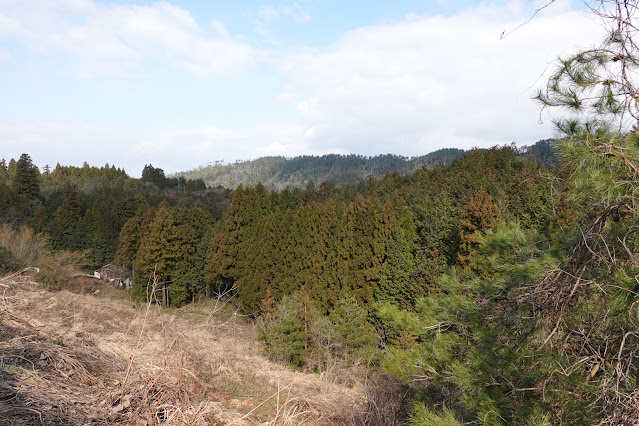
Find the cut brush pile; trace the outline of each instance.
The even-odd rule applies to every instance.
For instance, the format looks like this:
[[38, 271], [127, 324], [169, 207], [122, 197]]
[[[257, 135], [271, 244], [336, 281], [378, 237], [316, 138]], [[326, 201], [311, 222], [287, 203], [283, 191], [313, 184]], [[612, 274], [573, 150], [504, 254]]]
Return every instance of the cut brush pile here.
[[226, 308], [220, 311], [214, 301], [183, 308], [169, 315], [150, 305], [139, 311], [112, 300], [62, 291], [50, 292], [35, 283], [28, 274], [0, 279], [0, 424], [137, 424], [198, 425], [353, 424], [375, 424], [378, 413], [368, 412], [375, 403], [367, 402], [370, 390], [359, 384], [350, 388], [314, 375], [295, 372], [265, 359], [261, 354], [254, 328]]

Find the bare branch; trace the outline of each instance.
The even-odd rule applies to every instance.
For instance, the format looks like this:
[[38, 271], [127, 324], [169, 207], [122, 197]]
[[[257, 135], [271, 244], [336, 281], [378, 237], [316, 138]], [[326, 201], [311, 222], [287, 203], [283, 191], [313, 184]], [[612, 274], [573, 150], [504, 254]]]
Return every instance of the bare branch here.
[[524, 26], [533, 20], [537, 14], [541, 12], [544, 8], [545, 9], [555, 2], [557, 0], [550, 0], [549, 2], [535, 10], [528, 20], [522, 23], [512, 30], [507, 32], [504, 30], [500, 36], [500, 40], [504, 39], [506, 37], [520, 28]]

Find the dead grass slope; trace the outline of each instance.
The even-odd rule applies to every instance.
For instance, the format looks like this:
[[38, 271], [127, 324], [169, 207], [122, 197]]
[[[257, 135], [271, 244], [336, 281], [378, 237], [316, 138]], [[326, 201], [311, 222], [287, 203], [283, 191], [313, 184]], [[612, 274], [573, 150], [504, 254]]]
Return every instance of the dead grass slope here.
[[376, 417], [370, 407], [388, 402], [372, 398], [360, 382], [349, 387], [313, 374], [299, 373], [265, 360], [257, 343], [255, 328], [226, 309], [214, 314], [214, 302], [192, 306], [167, 314], [154, 308], [137, 310], [111, 299], [72, 293], [67, 291], [49, 292], [26, 276], [0, 279], [0, 424], [107, 424], [232, 425], [319, 424], [382, 424], [386, 420]]

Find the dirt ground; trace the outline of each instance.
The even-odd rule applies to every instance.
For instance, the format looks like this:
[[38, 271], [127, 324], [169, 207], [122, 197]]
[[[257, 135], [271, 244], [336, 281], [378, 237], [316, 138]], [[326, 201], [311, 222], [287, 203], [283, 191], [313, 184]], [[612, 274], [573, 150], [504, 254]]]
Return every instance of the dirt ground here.
[[110, 289], [90, 290], [91, 294], [81, 294], [65, 291], [49, 292], [26, 275], [0, 279], [0, 425], [64, 424], [283, 425], [384, 424], [371, 411], [370, 379], [361, 374], [353, 376], [352, 380], [337, 380], [335, 376], [301, 373], [271, 362], [263, 357], [254, 326], [231, 308], [213, 300], [179, 309], [165, 310], [145, 305], [134, 306], [127, 300], [104, 296]]

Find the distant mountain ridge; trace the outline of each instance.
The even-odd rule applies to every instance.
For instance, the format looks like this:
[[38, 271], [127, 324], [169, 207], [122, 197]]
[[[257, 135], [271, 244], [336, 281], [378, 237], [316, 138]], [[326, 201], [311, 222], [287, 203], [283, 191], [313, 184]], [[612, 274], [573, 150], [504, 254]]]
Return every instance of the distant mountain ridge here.
[[[371, 157], [352, 154], [347, 155], [331, 154], [320, 156], [301, 156], [290, 158], [279, 156], [269, 156], [247, 161], [240, 161], [230, 164], [218, 163], [175, 174], [189, 179], [201, 179], [210, 187], [221, 187], [234, 189], [240, 184], [247, 186], [254, 186], [261, 182], [268, 190], [282, 190], [288, 187], [293, 188], [298, 187], [303, 188], [311, 182], [317, 185], [327, 181], [336, 185], [355, 184], [370, 177], [377, 178], [389, 173], [396, 172], [403, 174], [410, 173], [422, 167], [431, 168], [441, 165], [447, 165], [469, 152], [462, 149], [452, 148], [444, 148], [422, 156], [408, 158], [403, 156], [388, 154]], [[521, 153], [544, 163], [555, 162], [556, 158], [551, 148], [553, 140], [542, 140], [531, 146], [522, 148]]]

